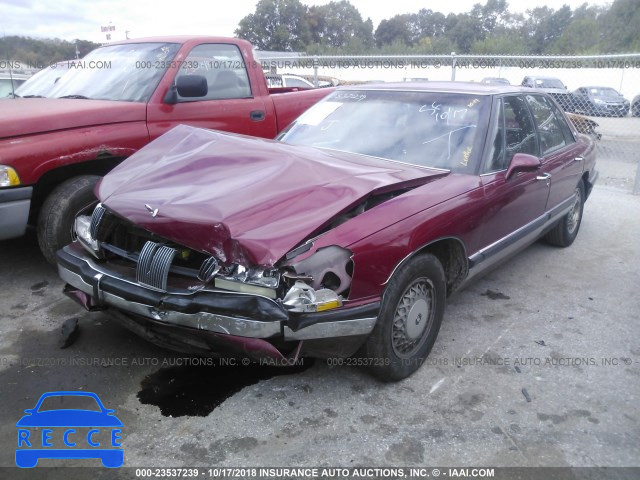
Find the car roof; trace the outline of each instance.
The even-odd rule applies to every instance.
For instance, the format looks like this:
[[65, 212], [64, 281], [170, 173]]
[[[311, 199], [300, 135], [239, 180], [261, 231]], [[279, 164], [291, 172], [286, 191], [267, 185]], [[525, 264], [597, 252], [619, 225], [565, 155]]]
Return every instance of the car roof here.
[[558, 77], [549, 76], [535, 75], [530, 75], [525, 77], [525, 78], [540, 79], [545, 79], [560, 80], [560, 78]]
[[249, 43], [244, 40], [235, 38], [200, 35], [171, 35], [169, 36], [160, 36], [146, 37], [117, 41], [105, 44], [104, 46], [138, 43], [174, 43], [183, 44], [192, 42], [197, 43]]
[[415, 82], [381, 83], [361, 85], [354, 85], [347, 87], [341, 87], [341, 89], [350, 90], [385, 91], [415, 91], [468, 94], [477, 95], [493, 95], [507, 93], [531, 93], [531, 89], [519, 86], [499, 84], [489, 84], [477, 82]]

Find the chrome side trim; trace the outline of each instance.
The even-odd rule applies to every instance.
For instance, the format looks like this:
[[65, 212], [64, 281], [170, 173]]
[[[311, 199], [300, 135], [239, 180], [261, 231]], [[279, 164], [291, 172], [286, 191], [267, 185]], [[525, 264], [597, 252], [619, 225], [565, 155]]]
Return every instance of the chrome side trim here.
[[[262, 322], [244, 318], [232, 317], [204, 312], [200, 312], [192, 314], [164, 310], [140, 303], [127, 301], [123, 298], [101, 290], [100, 295], [103, 302], [122, 311], [140, 315], [144, 317], [168, 324], [182, 326], [219, 333], [245, 337], [260, 338], [268, 338], [282, 334], [280, 322]], [[85, 282], [80, 276], [58, 265], [58, 273], [62, 280], [89, 295], [94, 296], [93, 287]]]
[[331, 322], [318, 323], [294, 332], [288, 327], [284, 326], [284, 336], [285, 340], [306, 340], [323, 338], [340, 337], [370, 334], [376, 323], [377, 317], [365, 318]]
[[469, 257], [469, 274], [465, 280], [464, 283], [483, 271], [508, 257], [519, 250], [532, 243], [544, 233], [546, 229], [555, 223], [570, 211], [575, 200], [575, 195], [572, 196], [549, 211], [508, 235], [498, 240]]

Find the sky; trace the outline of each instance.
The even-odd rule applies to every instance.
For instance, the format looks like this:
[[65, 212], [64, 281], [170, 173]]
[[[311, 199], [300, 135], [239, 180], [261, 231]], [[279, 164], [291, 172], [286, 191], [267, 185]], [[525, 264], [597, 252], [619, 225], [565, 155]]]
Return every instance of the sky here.
[[[218, 0], [186, 0], [181, 2], [161, 0], [154, 1], [138, 0], [0, 0], [0, 35], [18, 35], [39, 38], [58, 38], [71, 41], [77, 38], [102, 43], [107, 42], [106, 33], [101, 32], [101, 27], [110, 26], [116, 28], [111, 34], [111, 41], [124, 39], [127, 31], [129, 38], [163, 35], [181, 35], [198, 34], [220, 36], [232, 36], [241, 18], [255, 11], [256, 0], [234, 0], [230, 2], [222, 2]], [[359, 10], [363, 18], [371, 17], [375, 29], [381, 20], [403, 13], [414, 13], [424, 7], [446, 14], [466, 12], [476, 3], [484, 4], [487, 0], [457, 0], [448, 2], [428, 0], [373, 0], [351, 0], [351, 4]], [[518, 12], [545, 5], [556, 10], [566, 3], [573, 9], [583, 4], [585, 0], [508, 0], [509, 11]], [[327, 4], [330, 0], [301, 0], [306, 6]], [[606, 5], [612, 2], [605, 0], [590, 0], [591, 5]]]

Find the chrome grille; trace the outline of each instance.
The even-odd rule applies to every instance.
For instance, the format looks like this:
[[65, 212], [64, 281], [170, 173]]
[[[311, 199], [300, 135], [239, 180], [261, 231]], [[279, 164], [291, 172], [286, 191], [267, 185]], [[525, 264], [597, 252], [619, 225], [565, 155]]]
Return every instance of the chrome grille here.
[[136, 279], [138, 283], [160, 290], [166, 290], [169, 271], [174, 257], [176, 253], [176, 249], [159, 244], [151, 241], [147, 241], [141, 251], [140, 254], [136, 271]]
[[219, 263], [215, 257], [208, 257], [202, 264], [199, 271], [198, 275], [198, 279], [204, 282], [209, 282], [215, 275], [220, 269]]
[[97, 231], [100, 224], [105, 214], [106, 210], [101, 204], [98, 204], [94, 210], [92, 216], [89, 230], [92, 238], [96, 240]]

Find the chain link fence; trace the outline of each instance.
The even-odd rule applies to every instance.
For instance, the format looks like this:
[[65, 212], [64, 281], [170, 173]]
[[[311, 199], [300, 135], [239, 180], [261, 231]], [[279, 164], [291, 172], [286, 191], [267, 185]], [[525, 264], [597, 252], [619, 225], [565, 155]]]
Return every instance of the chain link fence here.
[[494, 56], [452, 55], [366, 56], [294, 56], [266, 58], [262, 60], [263, 68], [271, 74], [299, 77], [316, 86], [343, 85], [377, 82], [456, 81], [512, 84], [541, 89], [550, 93], [570, 116], [580, 131], [596, 139], [601, 184], [622, 188], [640, 195], [640, 54], [628, 54], [585, 56]]

